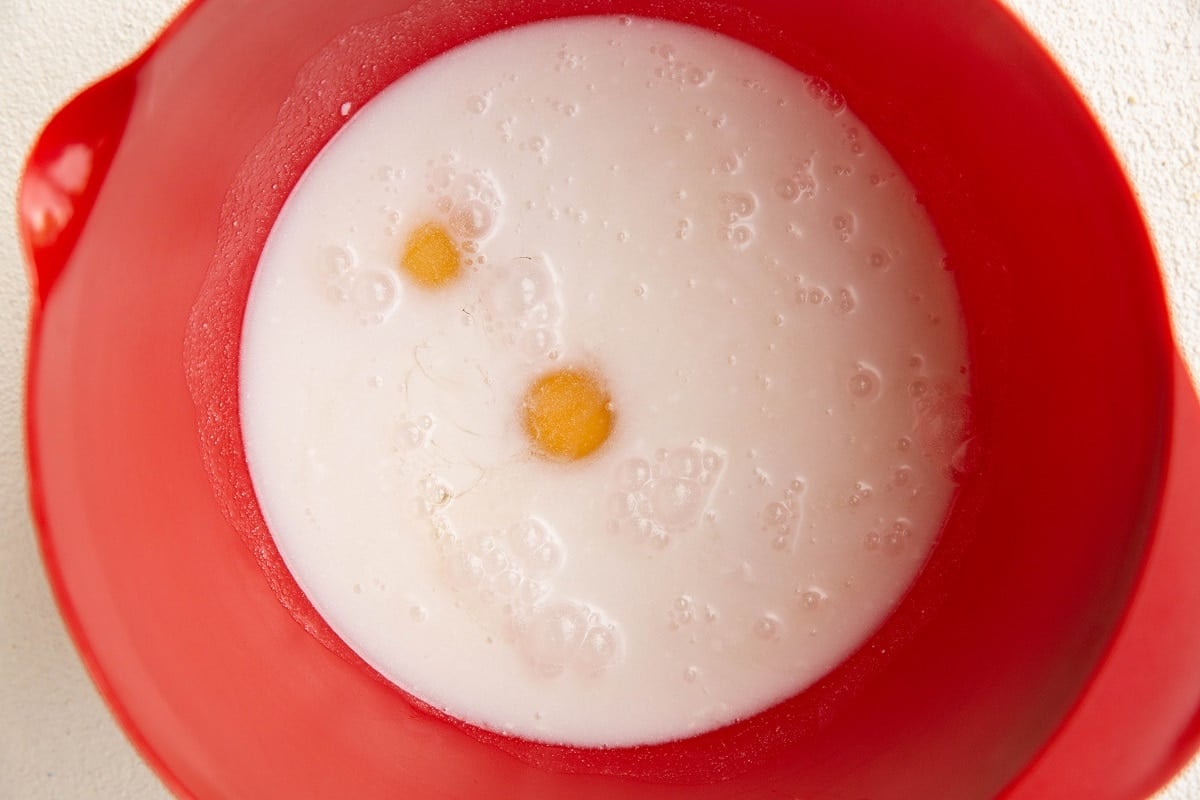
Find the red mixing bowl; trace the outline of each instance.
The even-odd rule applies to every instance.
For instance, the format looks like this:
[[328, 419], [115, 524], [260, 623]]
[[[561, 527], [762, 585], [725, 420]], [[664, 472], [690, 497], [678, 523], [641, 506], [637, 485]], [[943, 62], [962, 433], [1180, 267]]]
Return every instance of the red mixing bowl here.
[[[1106, 141], [1066, 79], [1022, 26], [992, 0], [722, 0], [346, 0], [198, 0], [136, 62], [79, 95], [46, 126], [29, 159], [20, 194], [21, 230], [36, 284], [28, 393], [28, 442], [33, 504], [47, 567], [64, 616], [93, 677], [134, 742], [175, 793], [204, 798], [827, 798], [831, 800], [1142, 798], [1178, 769], [1200, 740], [1200, 490], [1200, 409], [1170, 335], [1159, 272], [1142, 218]], [[976, 457], [929, 563], [893, 615], [861, 649], [816, 686], [746, 721], [678, 743], [604, 750], [553, 747], [492, 735], [438, 714], [372, 673], [329, 631], [284, 569], [259, 514], [241, 451], [236, 390], [241, 319], [253, 270], [275, 216], [303, 170], [354, 110], [416, 65], [460, 43], [499, 29], [548, 17], [604, 13], [661, 17], [705, 26], [757, 46], [834, 86], [909, 175], [943, 239], [969, 324]]]

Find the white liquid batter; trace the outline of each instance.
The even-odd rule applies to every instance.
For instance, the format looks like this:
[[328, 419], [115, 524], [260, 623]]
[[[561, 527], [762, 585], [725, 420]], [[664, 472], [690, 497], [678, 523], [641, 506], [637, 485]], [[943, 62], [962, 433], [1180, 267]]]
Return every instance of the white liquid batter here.
[[[928, 555], [953, 496], [953, 460], [965, 434], [965, 340], [957, 298], [936, 236], [895, 164], [829, 88], [740, 43], [678, 24], [595, 17], [521, 28], [469, 44], [413, 72], [361, 110], [310, 167], [277, 220], [255, 277], [243, 332], [241, 408], [247, 458], [264, 517], [290, 570], [332, 628], [385, 677], [435, 706], [480, 726], [537, 740], [586, 745], [626, 745], [686, 737], [755, 713], [815, 682], [866, 640], [894, 607]], [[602, 378], [612, 399], [613, 432], [596, 453], [569, 464], [536, 456], [520, 420], [522, 395], [538, 374], [578, 364]], [[454, 282], [434, 290], [417, 284], [397, 265], [407, 236], [431, 220], [450, 232], [469, 262]]]

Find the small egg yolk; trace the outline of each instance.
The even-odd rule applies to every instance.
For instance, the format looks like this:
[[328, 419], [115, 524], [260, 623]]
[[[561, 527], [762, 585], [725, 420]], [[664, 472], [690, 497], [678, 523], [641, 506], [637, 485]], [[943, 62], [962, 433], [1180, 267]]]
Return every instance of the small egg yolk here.
[[400, 261], [403, 268], [412, 279], [425, 287], [434, 288], [444, 286], [456, 278], [460, 270], [462, 259], [458, 246], [445, 228], [439, 224], [430, 222], [422, 225], [413, 231], [407, 239]]
[[523, 419], [525, 431], [537, 452], [544, 457], [561, 461], [573, 461], [587, 456], [600, 447], [607, 439], [613, 426], [611, 399], [597, 378], [589, 372], [568, 368], [547, 373], [536, 380], [526, 392], [523, 404]]

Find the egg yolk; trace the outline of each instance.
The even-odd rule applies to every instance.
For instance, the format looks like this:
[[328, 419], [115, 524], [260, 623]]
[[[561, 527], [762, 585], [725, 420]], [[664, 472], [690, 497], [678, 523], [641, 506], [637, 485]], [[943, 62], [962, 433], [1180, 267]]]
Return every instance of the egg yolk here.
[[591, 373], [576, 369], [563, 369], [544, 374], [531, 385], [525, 395], [523, 405], [523, 421], [525, 431], [537, 453], [553, 460], [572, 461], [586, 457], [600, 447], [607, 439], [613, 426], [612, 401], [598, 379]]
[[462, 258], [459, 248], [447, 230], [440, 224], [430, 222], [422, 225], [413, 231], [407, 239], [400, 261], [402, 268], [418, 284], [431, 288], [444, 286], [456, 278], [461, 268]]

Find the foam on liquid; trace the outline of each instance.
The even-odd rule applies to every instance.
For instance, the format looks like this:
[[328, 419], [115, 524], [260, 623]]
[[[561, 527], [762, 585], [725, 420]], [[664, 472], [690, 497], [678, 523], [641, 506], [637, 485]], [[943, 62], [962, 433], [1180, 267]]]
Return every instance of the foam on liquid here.
[[[936, 236], [895, 163], [828, 86], [740, 43], [689, 27], [637, 19], [595, 18], [538, 24], [475, 41], [409, 74], [361, 110], [310, 167], [278, 218], [255, 277], [244, 326], [240, 405], [247, 458], [264, 516], [286, 563], [317, 609], [345, 641], [388, 679], [448, 713], [487, 728], [537, 740], [586, 745], [624, 745], [683, 738], [752, 714], [811, 685], [860, 645], [883, 621], [918, 572], [947, 512], [964, 432], [965, 348], [960, 309]], [[611, 400], [611, 432], [595, 452], [570, 463], [538, 454], [521, 422], [522, 394], [539, 375], [568, 367], [599, 377]], [[402, 264], [413, 238], [437, 259], [458, 252], [462, 269], [416, 273]]]

